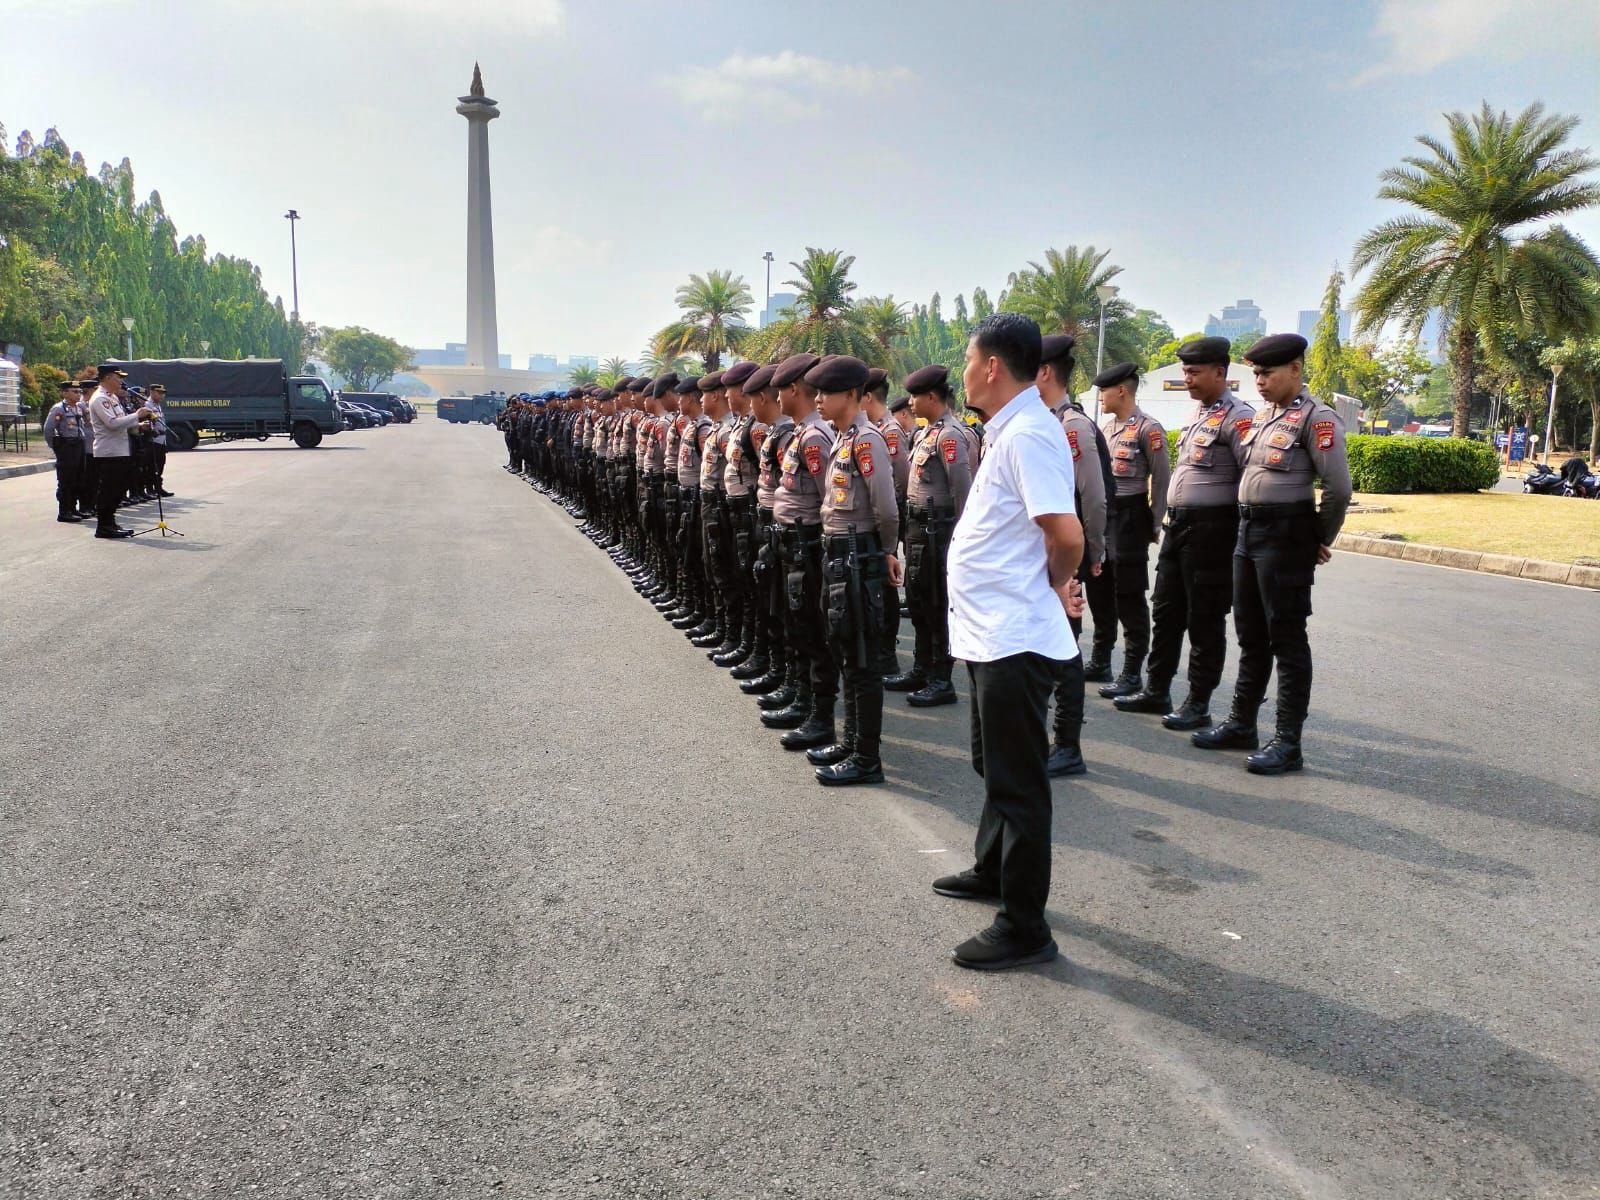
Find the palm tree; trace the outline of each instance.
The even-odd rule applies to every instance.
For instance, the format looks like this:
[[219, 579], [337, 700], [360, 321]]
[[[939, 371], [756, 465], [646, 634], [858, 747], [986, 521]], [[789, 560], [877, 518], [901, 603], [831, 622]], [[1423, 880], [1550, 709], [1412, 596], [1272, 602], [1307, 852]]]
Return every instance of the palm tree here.
[[1600, 273], [1600, 263], [1586, 245], [1559, 225], [1521, 234], [1528, 226], [1600, 204], [1600, 186], [1580, 179], [1598, 164], [1583, 151], [1562, 148], [1578, 119], [1546, 116], [1537, 102], [1513, 118], [1484, 104], [1476, 114], [1447, 113], [1448, 142], [1424, 134], [1416, 139], [1428, 151], [1382, 173], [1379, 198], [1398, 200], [1419, 211], [1377, 225], [1358, 242], [1352, 259], [1355, 272], [1371, 269], [1357, 299], [1359, 329], [1376, 334], [1390, 320], [1399, 320], [1405, 334], [1415, 336], [1432, 308], [1442, 310], [1452, 376], [1453, 435], [1468, 435], [1473, 381], [1482, 360], [1494, 352], [1505, 327], [1520, 337], [1539, 335], [1554, 339], [1589, 332], [1600, 322], [1600, 304], [1583, 284]]
[[855, 259], [836, 250], [807, 249], [804, 259], [791, 264], [801, 277], [783, 282], [796, 291], [796, 303], [765, 328], [751, 333], [745, 349], [751, 358], [774, 359], [802, 352], [818, 354], [849, 354], [875, 365], [890, 365], [890, 351], [874, 337], [862, 312], [849, 297], [857, 285], [847, 277]]
[[586, 364], [568, 369], [567, 380], [570, 387], [583, 387], [598, 383], [599, 373], [598, 368]]
[[719, 370], [722, 354], [738, 349], [750, 331], [744, 319], [753, 306], [753, 296], [742, 277], [725, 270], [710, 270], [703, 276], [695, 274], [676, 290], [676, 301], [681, 311], [680, 318], [657, 333], [655, 341], [674, 348], [676, 353], [696, 352], [703, 357], [708, 371]]
[[641, 368], [654, 378], [669, 372], [685, 375], [699, 372], [701, 368], [699, 358], [682, 351], [674, 340], [658, 334], [645, 349], [641, 357]]
[[[1105, 263], [1110, 251], [1070, 245], [1063, 250], [1047, 249], [1043, 264], [1031, 260], [1026, 269], [1010, 274], [1001, 308], [1033, 318], [1045, 334], [1071, 334], [1079, 344], [1077, 374], [1089, 379], [1099, 336], [1102, 309], [1095, 290], [1120, 274], [1123, 268]], [[1119, 297], [1104, 304], [1106, 362], [1138, 361], [1142, 347], [1132, 305]]]

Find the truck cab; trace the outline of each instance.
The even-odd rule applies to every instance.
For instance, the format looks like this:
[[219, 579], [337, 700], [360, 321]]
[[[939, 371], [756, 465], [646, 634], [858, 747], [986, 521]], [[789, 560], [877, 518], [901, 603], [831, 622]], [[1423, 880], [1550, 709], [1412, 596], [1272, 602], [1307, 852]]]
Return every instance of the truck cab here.
[[323, 434], [340, 432], [343, 428], [343, 420], [328, 386], [319, 376], [296, 376], [289, 379], [290, 433], [297, 445], [307, 449], [320, 443]]

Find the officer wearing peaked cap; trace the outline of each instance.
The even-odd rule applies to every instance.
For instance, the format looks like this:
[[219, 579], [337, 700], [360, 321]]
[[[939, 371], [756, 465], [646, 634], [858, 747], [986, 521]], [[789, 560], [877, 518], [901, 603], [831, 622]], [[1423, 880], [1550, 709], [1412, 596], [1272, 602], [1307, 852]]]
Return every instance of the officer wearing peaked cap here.
[[[1302, 769], [1301, 733], [1311, 697], [1312, 660], [1306, 628], [1316, 567], [1331, 560], [1333, 543], [1343, 523], [1352, 492], [1343, 425], [1335, 411], [1312, 397], [1304, 382], [1305, 338], [1283, 333], [1260, 339], [1247, 353], [1263, 403], [1242, 440], [1238, 538], [1232, 562], [1234, 621], [1241, 652], [1232, 708], [1224, 724], [1193, 734], [1194, 745], [1207, 749], [1256, 748], [1256, 716], [1275, 664], [1278, 675], [1277, 735], [1262, 749], [1246, 758], [1252, 773], [1273, 774]], [[1315, 503], [1314, 480], [1322, 480], [1321, 508]]]
[[[1168, 504], [1152, 602], [1152, 639], [1147, 681], [1143, 691], [1114, 700], [1118, 710], [1165, 715], [1162, 724], [1171, 729], [1193, 731], [1211, 723], [1208, 702], [1221, 677], [1226, 651], [1226, 617], [1232, 602], [1232, 561], [1238, 526], [1237, 488], [1244, 438], [1251, 426], [1255, 410], [1237, 399], [1227, 379], [1231, 345], [1224, 337], [1204, 337], [1185, 343], [1177, 349], [1187, 390], [1198, 406], [1179, 441], [1177, 461], [1168, 489]], [[1187, 631], [1189, 638], [1189, 691], [1183, 705], [1173, 712], [1169, 691]]]
[[[903, 538], [906, 527], [906, 498], [910, 472], [910, 443], [888, 405], [888, 374], [883, 368], [870, 368], [863, 398], [863, 410], [868, 420], [882, 437], [887, 448], [899, 515], [899, 527]], [[881, 638], [878, 658], [880, 671], [886, 679], [899, 676], [898, 639], [902, 616], [898, 588], [889, 588], [884, 590], [887, 603], [885, 624]], [[899, 546], [892, 548], [898, 554]]]

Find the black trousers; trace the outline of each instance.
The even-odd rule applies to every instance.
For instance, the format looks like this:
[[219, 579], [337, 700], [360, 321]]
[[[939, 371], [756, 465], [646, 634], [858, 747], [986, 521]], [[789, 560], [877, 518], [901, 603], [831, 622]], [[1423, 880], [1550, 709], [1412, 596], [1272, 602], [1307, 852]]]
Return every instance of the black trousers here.
[[1237, 714], [1252, 718], [1263, 701], [1274, 661], [1278, 671], [1277, 728], [1298, 735], [1307, 715], [1312, 682], [1312, 661], [1306, 622], [1311, 613], [1311, 594], [1321, 534], [1318, 519], [1308, 504], [1306, 511], [1267, 518], [1246, 517], [1240, 523], [1233, 560], [1234, 622], [1241, 652], [1234, 703]]
[[57, 480], [56, 497], [59, 515], [71, 515], [76, 511], [81, 493], [84, 467], [84, 442], [80, 439], [57, 439], [53, 447]]
[[1049, 750], [1045, 719], [1051, 690], [1066, 664], [1035, 653], [1022, 653], [990, 662], [967, 664], [971, 686], [971, 755], [973, 768], [984, 779], [985, 797], [976, 837], [975, 862], [978, 875], [998, 883], [1002, 903], [994, 923], [997, 929], [1032, 941], [1049, 935], [1044, 913], [1050, 885], [1051, 859], [1052, 791], [1046, 767]]
[[802, 532], [792, 525], [783, 528], [781, 566], [787, 603], [786, 626], [789, 647], [796, 660], [796, 673], [803, 673], [803, 682], [814, 698], [831, 702], [838, 696], [839, 670], [830, 648], [824, 612], [821, 533], [814, 526]]
[[907, 605], [916, 635], [915, 665], [923, 669], [931, 679], [948, 681], [954, 664], [949, 652], [948, 607], [945, 598], [945, 584], [951, 523], [943, 519], [930, 524], [925, 518], [908, 516], [905, 539]]
[[98, 479], [97, 488], [96, 511], [99, 528], [108, 529], [115, 526], [115, 515], [119, 504], [126, 494], [132, 463], [131, 457], [127, 456], [96, 457]]
[[152, 449], [152, 468], [154, 485], [159, 490], [164, 488], [164, 472], [168, 451], [167, 447], [162, 444], [153, 444]]
[[829, 650], [839, 669], [848, 725], [854, 723], [854, 753], [864, 760], [879, 761], [884, 693], [881, 663], [881, 641], [885, 624], [885, 593], [889, 588], [885, 559], [875, 536], [863, 536], [858, 543], [859, 565], [858, 593], [859, 607], [852, 601], [848, 555], [842, 548], [843, 539], [836, 535], [829, 539], [823, 567], [824, 598]]
[[1084, 591], [1088, 608], [1093, 618], [1092, 654], [1096, 660], [1108, 661], [1117, 640], [1118, 623], [1115, 562], [1108, 552], [1099, 575], [1090, 574], [1084, 581]]
[[1113, 557], [1117, 565], [1112, 582], [1116, 604], [1116, 615], [1124, 636], [1125, 669], [1139, 670], [1148, 651], [1150, 642], [1150, 614], [1147, 596], [1149, 588], [1149, 551], [1154, 530], [1152, 514], [1146, 496], [1115, 497], [1108, 513], [1108, 537], [1114, 547]]
[[1186, 632], [1190, 642], [1188, 673], [1190, 692], [1208, 697], [1220, 682], [1227, 646], [1226, 619], [1233, 597], [1233, 556], [1239, 521], [1236, 505], [1178, 511], [1171, 516], [1159, 550], [1152, 604], [1152, 633], [1148, 672], [1152, 692], [1166, 690], [1175, 675]]
[[99, 460], [93, 456], [90, 443], [86, 440], [84, 446], [84, 456], [80, 484], [78, 503], [80, 510], [87, 511], [97, 508], [99, 485]]

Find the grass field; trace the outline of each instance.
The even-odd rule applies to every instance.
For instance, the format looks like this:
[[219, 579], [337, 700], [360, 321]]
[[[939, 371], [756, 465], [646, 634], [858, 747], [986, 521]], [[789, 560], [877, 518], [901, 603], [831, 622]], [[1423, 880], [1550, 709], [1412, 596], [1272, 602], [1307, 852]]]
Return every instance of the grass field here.
[[1357, 495], [1357, 501], [1392, 508], [1392, 513], [1350, 514], [1343, 529], [1351, 533], [1398, 533], [1411, 542], [1569, 563], [1580, 557], [1600, 559], [1600, 501], [1506, 493], [1488, 492], [1465, 495]]

